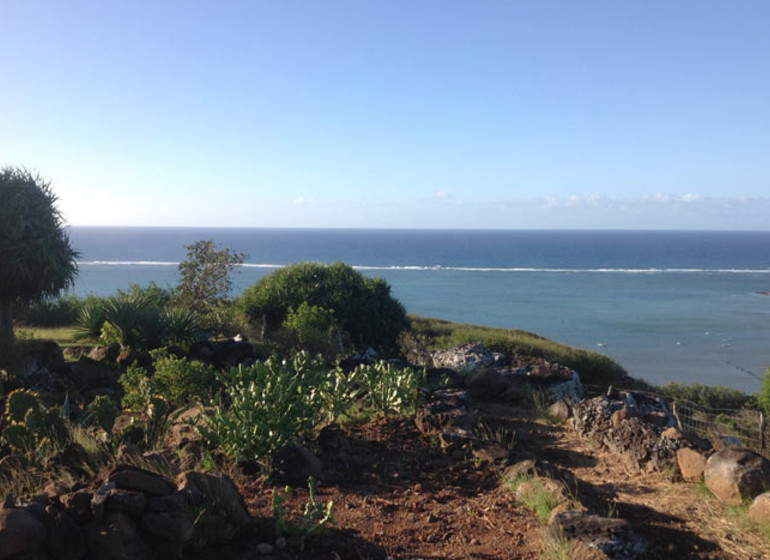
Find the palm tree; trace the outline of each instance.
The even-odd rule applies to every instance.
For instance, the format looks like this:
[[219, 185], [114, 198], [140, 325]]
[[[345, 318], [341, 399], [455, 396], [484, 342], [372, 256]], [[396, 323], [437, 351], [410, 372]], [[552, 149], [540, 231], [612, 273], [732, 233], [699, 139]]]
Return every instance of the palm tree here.
[[61, 214], [56, 207], [57, 198], [47, 181], [23, 168], [5, 167], [0, 170], [0, 338], [13, 339], [12, 304], [25, 303], [40, 297], [53, 296], [71, 285], [77, 272], [76, 260], [79, 255], [70, 245]]

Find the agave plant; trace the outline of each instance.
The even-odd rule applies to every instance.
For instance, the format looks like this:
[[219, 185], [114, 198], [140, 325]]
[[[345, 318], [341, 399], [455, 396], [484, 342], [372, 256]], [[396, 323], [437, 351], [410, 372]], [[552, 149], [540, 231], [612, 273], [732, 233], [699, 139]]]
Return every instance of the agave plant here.
[[81, 340], [88, 339], [95, 340], [99, 338], [104, 324], [107, 319], [104, 301], [95, 299], [86, 302], [80, 311], [75, 328], [75, 333], [73, 337], [76, 340]]

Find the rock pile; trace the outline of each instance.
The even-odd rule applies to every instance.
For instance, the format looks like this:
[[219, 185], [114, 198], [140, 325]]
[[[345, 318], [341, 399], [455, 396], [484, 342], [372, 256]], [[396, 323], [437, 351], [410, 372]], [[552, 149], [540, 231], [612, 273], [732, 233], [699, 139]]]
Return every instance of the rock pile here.
[[107, 473], [99, 487], [61, 493], [58, 486], [51, 487], [47, 493], [36, 496], [28, 503], [7, 503], [0, 511], [0, 559], [25, 558], [65, 560], [152, 560], [178, 557], [183, 549], [198, 548], [231, 539], [251, 522], [245, 503], [232, 481], [226, 475], [189, 471], [181, 474], [175, 481], [151, 471], [121, 464]]
[[582, 401], [574, 405], [572, 425], [580, 436], [590, 438], [609, 450], [622, 454], [637, 468], [643, 471], [660, 471], [677, 467], [677, 452], [682, 448], [698, 448], [697, 444], [689, 440], [672, 427], [674, 421], [663, 400], [623, 391], [610, 396], [602, 396]]
[[492, 400], [506, 402], [515, 402], [528, 397], [533, 389], [545, 394], [549, 402], [561, 400], [568, 402], [577, 402], [583, 398], [583, 388], [578, 374], [569, 368], [540, 359], [532, 359], [513, 363], [503, 354], [490, 351], [480, 343], [471, 343], [432, 353], [432, 365], [439, 370], [451, 370], [465, 377], [461, 385], [466, 387], [473, 398], [483, 400]]

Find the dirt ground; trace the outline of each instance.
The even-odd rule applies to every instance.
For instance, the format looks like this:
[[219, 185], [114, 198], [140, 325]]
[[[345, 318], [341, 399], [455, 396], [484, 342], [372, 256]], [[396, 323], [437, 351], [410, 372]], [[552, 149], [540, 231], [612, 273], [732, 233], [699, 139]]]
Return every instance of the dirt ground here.
[[[533, 514], [515, 503], [512, 493], [500, 486], [496, 469], [477, 460], [449, 456], [441, 450], [436, 439], [420, 435], [410, 418], [396, 417], [343, 428], [344, 445], [324, 457], [324, 479], [318, 490], [319, 501], [333, 500], [335, 524], [308, 542], [303, 550], [274, 548], [271, 554], [259, 550], [259, 544], [275, 544], [271, 505], [272, 486], [263, 480], [242, 476], [235, 478], [256, 521], [253, 529], [231, 551], [217, 551], [219, 558], [249, 558], [358, 560], [373, 559], [531, 559], [544, 557], [543, 526]], [[642, 474], [630, 470], [620, 456], [599, 450], [594, 443], [579, 438], [568, 425], [554, 425], [530, 418], [529, 413], [500, 406], [487, 406], [480, 412], [487, 421], [516, 432], [513, 457], [546, 459], [564, 473], [579, 500], [593, 513], [626, 519], [647, 544], [646, 559], [770, 559], [770, 544], [764, 537], [741, 528], [717, 500], [698, 492], [697, 485], [669, 481], [662, 473]], [[286, 502], [287, 515], [299, 515], [307, 500], [307, 489], [297, 488]]]

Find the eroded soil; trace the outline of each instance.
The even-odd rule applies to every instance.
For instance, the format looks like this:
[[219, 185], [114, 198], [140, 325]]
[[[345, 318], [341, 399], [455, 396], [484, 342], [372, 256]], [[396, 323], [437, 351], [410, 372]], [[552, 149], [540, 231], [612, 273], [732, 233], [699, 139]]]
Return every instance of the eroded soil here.
[[[215, 551], [220, 558], [365, 559], [527, 559], [544, 557], [543, 526], [534, 515], [515, 503], [512, 493], [499, 485], [497, 470], [484, 462], [443, 453], [436, 439], [420, 435], [409, 418], [388, 418], [343, 428], [342, 444], [319, 452], [324, 462], [324, 479], [318, 490], [318, 500], [333, 500], [336, 524], [308, 542], [303, 550], [274, 548], [268, 555], [258, 550], [259, 544], [275, 544], [271, 505], [272, 485], [261, 479], [236, 475], [236, 480], [256, 521], [253, 529], [229, 551]], [[620, 456], [599, 450], [594, 443], [578, 438], [568, 425], [553, 425], [532, 418], [528, 412], [501, 406], [485, 406], [482, 416], [500, 428], [516, 431], [516, 443], [513, 453], [516, 459], [534, 457], [551, 462], [569, 483], [577, 498], [594, 514], [624, 517], [647, 542], [647, 558], [671, 558], [770, 559], [770, 542], [742, 527], [715, 498], [701, 494], [696, 485], [670, 481], [661, 473], [643, 474], [630, 470]], [[285, 504], [288, 515], [299, 515], [307, 500], [307, 489], [297, 488]]]

